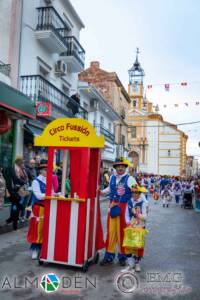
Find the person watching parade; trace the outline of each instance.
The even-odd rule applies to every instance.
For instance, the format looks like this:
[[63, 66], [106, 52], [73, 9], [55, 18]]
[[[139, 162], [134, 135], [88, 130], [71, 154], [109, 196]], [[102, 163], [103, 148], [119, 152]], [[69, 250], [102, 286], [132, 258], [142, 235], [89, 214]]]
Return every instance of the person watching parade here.
[[101, 266], [109, 265], [109, 264], [113, 263], [115, 256], [115, 248], [118, 244], [118, 258], [120, 266], [125, 266], [126, 262], [125, 248], [122, 246], [124, 234], [124, 228], [126, 227], [125, 218], [125, 214], [126, 206], [127, 202], [131, 199], [131, 187], [137, 184], [135, 179], [127, 173], [128, 162], [122, 158], [118, 158], [113, 165], [115, 172], [110, 178], [109, 186], [100, 192], [101, 195], [109, 194], [110, 199], [108, 212], [107, 223], [106, 251], [104, 257], [100, 263]]

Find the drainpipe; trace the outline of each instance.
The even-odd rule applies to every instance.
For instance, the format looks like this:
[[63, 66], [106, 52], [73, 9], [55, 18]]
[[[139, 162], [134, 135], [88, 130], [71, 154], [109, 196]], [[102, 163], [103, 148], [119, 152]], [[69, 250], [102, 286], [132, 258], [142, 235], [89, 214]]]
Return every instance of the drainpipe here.
[[[20, 90], [20, 79], [19, 75], [20, 75], [21, 58], [21, 54], [22, 34], [23, 14], [23, 0], [21, 0], [17, 1], [13, 0], [12, 7], [12, 9], [15, 11], [15, 13], [19, 6], [19, 2], [21, 5], [19, 13], [18, 10], [16, 15], [20, 15], [20, 19], [21, 21], [19, 27], [20, 32], [19, 37], [19, 43], [16, 48], [17, 48], [18, 53], [17, 60], [17, 69], [14, 75], [14, 87]], [[12, 160], [14, 161], [17, 155], [23, 156], [24, 133], [23, 130], [23, 121], [21, 120], [16, 120], [14, 126], [14, 136], [13, 151], [13, 155]], [[15, 18], [14, 24], [16, 25], [16, 20]]]

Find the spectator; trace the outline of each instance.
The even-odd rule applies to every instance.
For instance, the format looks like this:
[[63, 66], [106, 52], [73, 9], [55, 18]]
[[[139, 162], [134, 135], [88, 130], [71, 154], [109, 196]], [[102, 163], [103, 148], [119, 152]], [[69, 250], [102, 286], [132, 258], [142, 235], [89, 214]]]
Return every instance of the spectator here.
[[2, 172], [3, 170], [1, 166], [0, 168], [0, 210], [2, 210], [4, 203], [4, 198], [6, 194], [6, 182]]
[[28, 166], [26, 168], [26, 172], [28, 176], [29, 186], [31, 186], [33, 181], [37, 176], [36, 165], [36, 163], [34, 159], [31, 159]]

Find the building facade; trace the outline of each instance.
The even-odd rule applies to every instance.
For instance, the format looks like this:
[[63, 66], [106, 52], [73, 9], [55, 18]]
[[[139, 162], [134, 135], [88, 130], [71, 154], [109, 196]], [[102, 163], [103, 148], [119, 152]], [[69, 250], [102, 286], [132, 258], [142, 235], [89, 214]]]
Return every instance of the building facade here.
[[106, 100], [103, 96], [93, 85], [86, 82], [79, 81], [79, 85], [78, 90], [80, 95], [81, 105], [83, 107], [88, 111], [88, 120], [96, 129], [97, 135], [103, 135], [105, 139], [105, 146], [101, 153], [102, 167], [105, 168], [112, 168], [112, 167], [117, 155], [117, 144], [115, 143], [114, 126], [114, 122], [120, 122], [121, 118], [120, 117]]
[[117, 145], [117, 156], [123, 156], [127, 157], [128, 153], [128, 121], [128, 111], [130, 99], [125, 89], [120, 80], [115, 72], [108, 72], [100, 68], [100, 63], [96, 61], [90, 63], [90, 67], [85, 70], [79, 74], [79, 80], [87, 82], [94, 85], [99, 92], [101, 93], [108, 103], [120, 117], [120, 120], [114, 122], [115, 142]]
[[186, 176], [189, 177], [194, 176], [198, 176], [199, 174], [199, 164], [198, 159], [195, 159], [195, 157], [191, 155], [188, 155], [186, 159]]
[[12, 86], [18, 89], [29, 98], [29, 102], [34, 106], [36, 113], [36, 120], [30, 118], [25, 122], [22, 120], [17, 120], [15, 133], [16, 137], [15, 150], [15, 155], [24, 155], [26, 161], [38, 154], [34, 151], [39, 151], [42, 156], [44, 149], [34, 149], [33, 144], [34, 136], [40, 134], [47, 123], [59, 117], [85, 117], [86, 111], [80, 105], [79, 100], [76, 96], [78, 85], [78, 73], [84, 69], [85, 55], [85, 51], [79, 42], [80, 32], [84, 25], [70, 1], [66, 0], [31, 0], [27, 1], [23, 0], [3, 0], [0, 4], [0, 17], [1, 23], [0, 36], [4, 46], [0, 50], [0, 59], [6, 64], [11, 64], [10, 76], [9, 80]]
[[138, 53], [137, 53], [135, 62], [129, 72], [129, 82], [128, 91], [131, 101], [129, 108], [128, 120], [129, 128], [129, 143], [132, 148], [128, 155], [132, 159], [135, 169], [139, 172], [152, 173], [162, 175], [168, 175], [185, 176], [186, 172], [186, 151], [187, 135], [176, 127], [178, 126], [165, 121], [161, 115], [153, 111], [152, 103], [148, 101], [144, 95], [143, 79], [145, 74], [138, 60]]

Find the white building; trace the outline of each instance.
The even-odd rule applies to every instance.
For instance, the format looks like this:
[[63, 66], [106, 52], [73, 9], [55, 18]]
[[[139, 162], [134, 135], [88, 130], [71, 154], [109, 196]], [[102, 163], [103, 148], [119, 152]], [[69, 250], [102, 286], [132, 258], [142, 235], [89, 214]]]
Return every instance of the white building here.
[[[46, 124], [53, 119], [60, 117], [74, 117], [79, 111], [79, 116], [85, 117], [85, 112], [76, 101], [70, 97], [77, 93], [77, 83], [78, 73], [84, 69], [85, 57], [85, 51], [79, 42], [80, 32], [84, 25], [69, 0], [3, 0], [3, 6], [1, 3], [1, 20], [8, 14], [8, 20], [4, 22], [3, 30], [7, 32], [0, 31], [5, 42], [5, 51], [1, 51], [5, 63], [11, 63], [11, 80], [14, 73], [13, 79], [17, 87], [35, 103], [37, 114], [42, 107], [43, 110], [51, 107], [52, 112], [47, 116], [37, 116], [37, 120], [30, 120], [27, 122], [17, 121], [16, 132], [16, 154], [19, 155], [25, 154], [25, 158], [31, 155], [35, 155], [33, 152], [33, 136], [41, 133]], [[11, 50], [13, 45], [15, 46], [15, 52]], [[10, 54], [6, 60], [6, 52]]]
[[138, 60], [138, 56], [136, 56], [136, 60], [129, 72], [129, 95], [131, 99], [131, 103], [129, 107], [129, 143], [133, 149], [129, 153], [129, 157], [132, 158], [135, 168], [140, 172], [152, 173], [162, 175], [168, 175], [185, 176], [186, 172], [186, 150], [187, 136], [185, 133], [178, 129], [176, 125], [165, 121], [160, 114], [153, 112], [152, 105], [144, 96], [144, 89], [143, 82], [144, 72]]
[[103, 167], [111, 167], [116, 158], [117, 153], [116, 152], [117, 146], [115, 143], [115, 137], [114, 132], [115, 130], [114, 125], [114, 121], [120, 121], [120, 117], [104, 98], [100, 92], [92, 85], [86, 82], [79, 81], [79, 86], [78, 88], [80, 96], [81, 102], [81, 106], [88, 111], [88, 120], [96, 129], [98, 135], [104, 135], [105, 139], [105, 146], [102, 152], [101, 159], [102, 159]]

